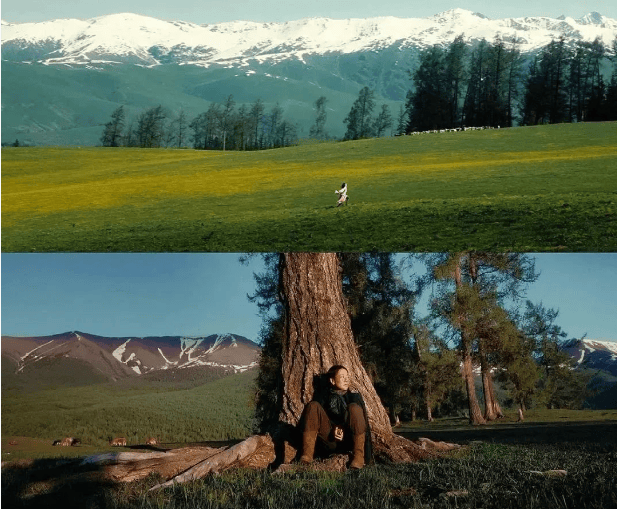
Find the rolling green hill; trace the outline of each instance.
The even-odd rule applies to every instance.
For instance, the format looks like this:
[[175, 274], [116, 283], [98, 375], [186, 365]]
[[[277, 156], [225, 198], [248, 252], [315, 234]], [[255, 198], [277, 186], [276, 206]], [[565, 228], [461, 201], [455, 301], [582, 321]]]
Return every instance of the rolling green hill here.
[[407, 71], [417, 57], [417, 51], [399, 52], [392, 49], [376, 53], [307, 57], [306, 64], [296, 61], [256, 64], [250, 76], [240, 68], [164, 65], [152, 68], [125, 65], [107, 66], [103, 68], [51, 66], [2, 61], [2, 142], [11, 143], [18, 138], [22, 144], [99, 146], [104, 125], [118, 105], [125, 105], [128, 123], [145, 110], [160, 104], [173, 116], [184, 110], [189, 121], [208, 109], [211, 102], [220, 103], [231, 94], [238, 105], [252, 103], [261, 98], [268, 112], [277, 102], [283, 108], [285, 119], [298, 124], [300, 137], [307, 137], [311, 126], [315, 120], [314, 103], [321, 95], [328, 98], [328, 118], [325, 129], [333, 136], [342, 137], [346, 128], [343, 122], [363, 85], [375, 89], [378, 104], [387, 103], [395, 116], [403, 102], [410, 83]]
[[250, 433], [253, 410], [250, 394], [256, 371], [249, 371], [191, 387], [165, 383], [119, 384], [110, 383], [77, 387], [67, 387], [29, 392], [7, 389], [2, 391], [2, 435], [31, 437], [52, 440], [67, 436], [79, 437], [85, 445], [105, 445], [109, 436], [126, 436], [129, 445], [143, 444], [147, 436], [156, 436], [159, 441], [169, 443], [226, 440], [244, 438]]
[[[339, 143], [306, 144], [283, 149], [246, 153], [181, 150], [79, 148], [5, 148], [2, 152], [2, 251], [225, 251], [346, 250], [431, 251], [469, 249], [537, 251], [611, 251], [617, 249], [617, 122], [592, 124], [568, 124], [495, 130], [430, 134]], [[336, 209], [336, 190], [344, 180], [349, 186], [349, 205]]]

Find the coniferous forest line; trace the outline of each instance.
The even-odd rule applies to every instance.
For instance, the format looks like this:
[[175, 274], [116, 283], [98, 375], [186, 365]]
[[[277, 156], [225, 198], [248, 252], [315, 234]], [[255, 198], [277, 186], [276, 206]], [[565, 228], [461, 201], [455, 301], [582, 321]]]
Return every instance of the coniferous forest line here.
[[[492, 43], [483, 40], [470, 48], [459, 35], [447, 48], [434, 46], [421, 52], [416, 70], [410, 71], [411, 87], [398, 112], [392, 113], [388, 104], [377, 105], [374, 90], [363, 86], [344, 121], [346, 130], [343, 140], [348, 140], [440, 130], [479, 127], [499, 128], [526, 125], [617, 120], [617, 38], [609, 50], [598, 38], [592, 42], [579, 41], [573, 47], [566, 44], [565, 39], [553, 40], [532, 57], [522, 55], [515, 42], [505, 42], [497, 37]], [[135, 118], [127, 119], [124, 106], [117, 107], [101, 136], [102, 146], [127, 146], [149, 148], [190, 146], [197, 149], [236, 150], [258, 150], [289, 146], [299, 141], [299, 125], [286, 117], [283, 108], [277, 104], [268, 111], [261, 99], [238, 106], [230, 94], [222, 103], [211, 103], [208, 110], [191, 117], [184, 109], [173, 114], [159, 105], [142, 112]], [[315, 118], [308, 138], [320, 140], [330, 139], [327, 128], [327, 97], [321, 96], [314, 103]], [[609, 64], [612, 78], [607, 82], [603, 71]]]
[[[590, 375], [572, 369], [574, 361], [559, 346], [567, 335], [557, 323], [558, 311], [524, 299], [526, 288], [539, 278], [533, 256], [516, 253], [502, 254], [470, 251], [440, 254], [410, 254], [398, 259], [391, 253], [345, 253], [340, 255], [343, 275], [343, 292], [347, 300], [353, 334], [364, 366], [393, 423], [418, 417], [432, 421], [435, 416], [467, 414], [471, 424], [481, 424], [503, 417], [503, 407], [519, 409], [522, 419], [527, 408], [580, 409], [591, 394], [589, 387]], [[264, 255], [266, 271], [256, 276], [257, 288], [251, 299], [257, 303], [265, 319], [261, 334], [262, 352], [257, 383], [256, 420], [259, 429], [265, 429], [279, 418], [276, 403], [281, 365], [285, 317], [278, 298], [279, 254]], [[423, 295], [429, 296], [428, 314], [422, 317], [418, 304]], [[482, 399], [478, 398], [475, 382], [478, 370], [482, 384]], [[404, 268], [411, 268], [412, 278], [407, 282]], [[501, 392], [497, 398], [497, 383]]]

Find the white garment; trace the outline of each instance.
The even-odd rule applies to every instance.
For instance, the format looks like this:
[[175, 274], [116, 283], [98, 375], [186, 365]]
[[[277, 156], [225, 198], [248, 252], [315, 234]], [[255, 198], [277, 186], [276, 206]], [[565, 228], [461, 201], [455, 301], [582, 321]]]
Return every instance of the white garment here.
[[340, 189], [341, 190], [337, 190], [334, 192], [340, 195], [339, 202], [343, 202], [347, 200], [347, 184]]

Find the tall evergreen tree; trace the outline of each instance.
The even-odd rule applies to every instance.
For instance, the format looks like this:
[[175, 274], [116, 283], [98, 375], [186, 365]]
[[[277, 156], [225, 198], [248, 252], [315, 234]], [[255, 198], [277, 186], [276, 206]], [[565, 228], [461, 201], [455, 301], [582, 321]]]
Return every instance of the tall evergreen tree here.
[[473, 252], [451, 253], [433, 262], [433, 271], [435, 279], [453, 283], [454, 289], [446, 287], [442, 289], [441, 298], [434, 302], [434, 311], [459, 332], [459, 349], [468, 398], [470, 422], [474, 424], [481, 424], [485, 422], [478, 404], [473, 373], [474, 356], [481, 367], [487, 418], [491, 419], [495, 417], [498, 407], [492, 386], [491, 370], [496, 361], [496, 356], [490, 355], [500, 348], [498, 329], [503, 326], [506, 316], [497, 303], [499, 299], [520, 297], [521, 286], [537, 279], [532, 259], [525, 255], [510, 253], [505, 254], [477, 252]]
[[139, 146], [143, 148], [157, 148], [161, 147], [163, 141], [165, 130], [165, 122], [167, 115], [162, 105], [160, 105], [149, 109], [139, 115], [136, 128], [136, 138]]
[[410, 341], [413, 331], [412, 313], [415, 300], [414, 292], [407, 287], [395, 265], [392, 253], [361, 254], [354, 253], [342, 255], [343, 291], [347, 299], [352, 329], [364, 365], [381, 399], [389, 411], [392, 422], [404, 406], [409, 406], [408, 389], [412, 382], [413, 362]]
[[518, 405], [521, 418], [530, 403], [532, 395], [536, 392], [539, 370], [534, 358], [535, 341], [524, 333], [512, 320], [509, 326], [503, 327], [501, 347], [498, 353], [500, 368], [497, 372], [497, 380], [502, 383], [510, 397]]
[[570, 54], [565, 44], [565, 40], [562, 36], [558, 41], [553, 41], [543, 48], [539, 56], [532, 65], [527, 83], [524, 104], [524, 114], [523, 123], [529, 125], [548, 123], [554, 124], [565, 121], [569, 117], [567, 88], [566, 77], [568, 73]]
[[327, 118], [326, 105], [328, 101], [325, 96], [321, 96], [315, 101], [314, 105], [316, 113], [315, 124], [311, 128], [309, 134], [310, 137], [316, 139], [327, 139], [327, 133], [325, 130], [325, 125]]
[[102, 145], [106, 147], [116, 147], [121, 145], [125, 120], [125, 113], [124, 106], [119, 106], [112, 114], [111, 121], [106, 124], [101, 139]]
[[261, 148], [262, 137], [260, 134], [260, 128], [262, 124], [262, 118], [264, 114], [265, 107], [261, 99], [257, 99], [251, 106], [249, 113], [249, 125], [251, 129], [252, 137], [252, 143], [253, 149]]
[[445, 83], [444, 90], [449, 107], [448, 114], [448, 122], [447, 127], [452, 128], [460, 126], [460, 97], [461, 91], [465, 77], [465, 60], [467, 51], [467, 47], [462, 34], [455, 38], [448, 48], [445, 55]]
[[221, 108], [217, 109], [216, 115], [217, 125], [219, 131], [218, 135], [222, 145], [222, 150], [225, 151], [227, 143], [227, 137], [233, 132], [233, 121], [235, 106], [235, 102], [232, 95], [229, 95], [225, 100]]
[[463, 117], [462, 122], [462, 126], [481, 126], [485, 125], [482, 115], [482, 107], [486, 91], [484, 84], [486, 78], [488, 45], [487, 41], [483, 39], [479, 43], [473, 50], [471, 55], [469, 75], [462, 113]]
[[535, 341], [536, 354], [541, 370], [538, 398], [540, 402], [550, 408], [580, 408], [584, 400], [590, 394], [587, 390], [588, 377], [574, 370], [575, 361], [565, 352], [560, 348], [560, 342], [568, 336], [555, 322], [558, 315], [558, 310], [545, 308], [541, 303], [537, 304], [527, 301], [523, 321], [522, 331]]
[[408, 99], [410, 118], [408, 132], [441, 129], [449, 126], [450, 110], [444, 81], [445, 71], [444, 52], [440, 47], [434, 46], [422, 52], [418, 69], [413, 74], [414, 89]]
[[398, 118], [397, 122], [396, 135], [400, 136], [405, 134], [409, 120], [408, 112], [403, 104], [401, 104], [400, 107]]
[[375, 106], [374, 92], [366, 86], [360, 90], [358, 99], [354, 103], [344, 122], [347, 126], [347, 130], [344, 139], [353, 140], [371, 137], [373, 124], [371, 120], [373, 110]]
[[433, 421], [433, 411], [435, 407], [442, 403], [449, 392], [460, 388], [462, 384], [460, 376], [460, 363], [456, 352], [448, 348], [446, 343], [425, 323], [420, 323], [414, 327], [414, 339], [413, 354], [418, 366], [419, 374], [417, 383], [423, 396], [423, 401], [428, 422]]
[[383, 104], [380, 112], [376, 118], [374, 122], [373, 131], [377, 137], [382, 137], [386, 130], [393, 126], [393, 119], [387, 104]]

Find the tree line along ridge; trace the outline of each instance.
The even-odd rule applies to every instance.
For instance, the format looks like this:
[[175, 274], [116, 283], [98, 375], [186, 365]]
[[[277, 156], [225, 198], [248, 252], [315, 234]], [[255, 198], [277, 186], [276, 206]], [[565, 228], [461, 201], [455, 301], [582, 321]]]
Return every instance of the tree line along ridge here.
[[[363, 86], [344, 121], [346, 128], [343, 140], [350, 140], [449, 129], [457, 130], [470, 127], [490, 127], [494, 128], [555, 123], [617, 120], [617, 37], [610, 52], [598, 38], [592, 42], [579, 41], [570, 47], [564, 38], [552, 41], [531, 58], [520, 53], [516, 41], [507, 43], [497, 37], [492, 43], [482, 40], [472, 48], [459, 35], [448, 47], [433, 46], [421, 52], [417, 68], [409, 72], [412, 84], [395, 119], [387, 103], [377, 107], [374, 90]], [[133, 146], [147, 148], [192, 146], [197, 149], [242, 150], [256, 150], [289, 146], [297, 143], [299, 138], [298, 124], [286, 118], [278, 103], [267, 111], [261, 99], [237, 107], [231, 94], [221, 103], [211, 103], [208, 109], [190, 120], [185, 110], [172, 114], [159, 105], [143, 112], [127, 122], [124, 105], [117, 108], [104, 128], [100, 141], [103, 146]], [[309, 138], [320, 140], [330, 139], [327, 129], [327, 97], [321, 96], [314, 103], [315, 118], [309, 132]], [[608, 60], [612, 66], [611, 80], [607, 83], [602, 69]]]

